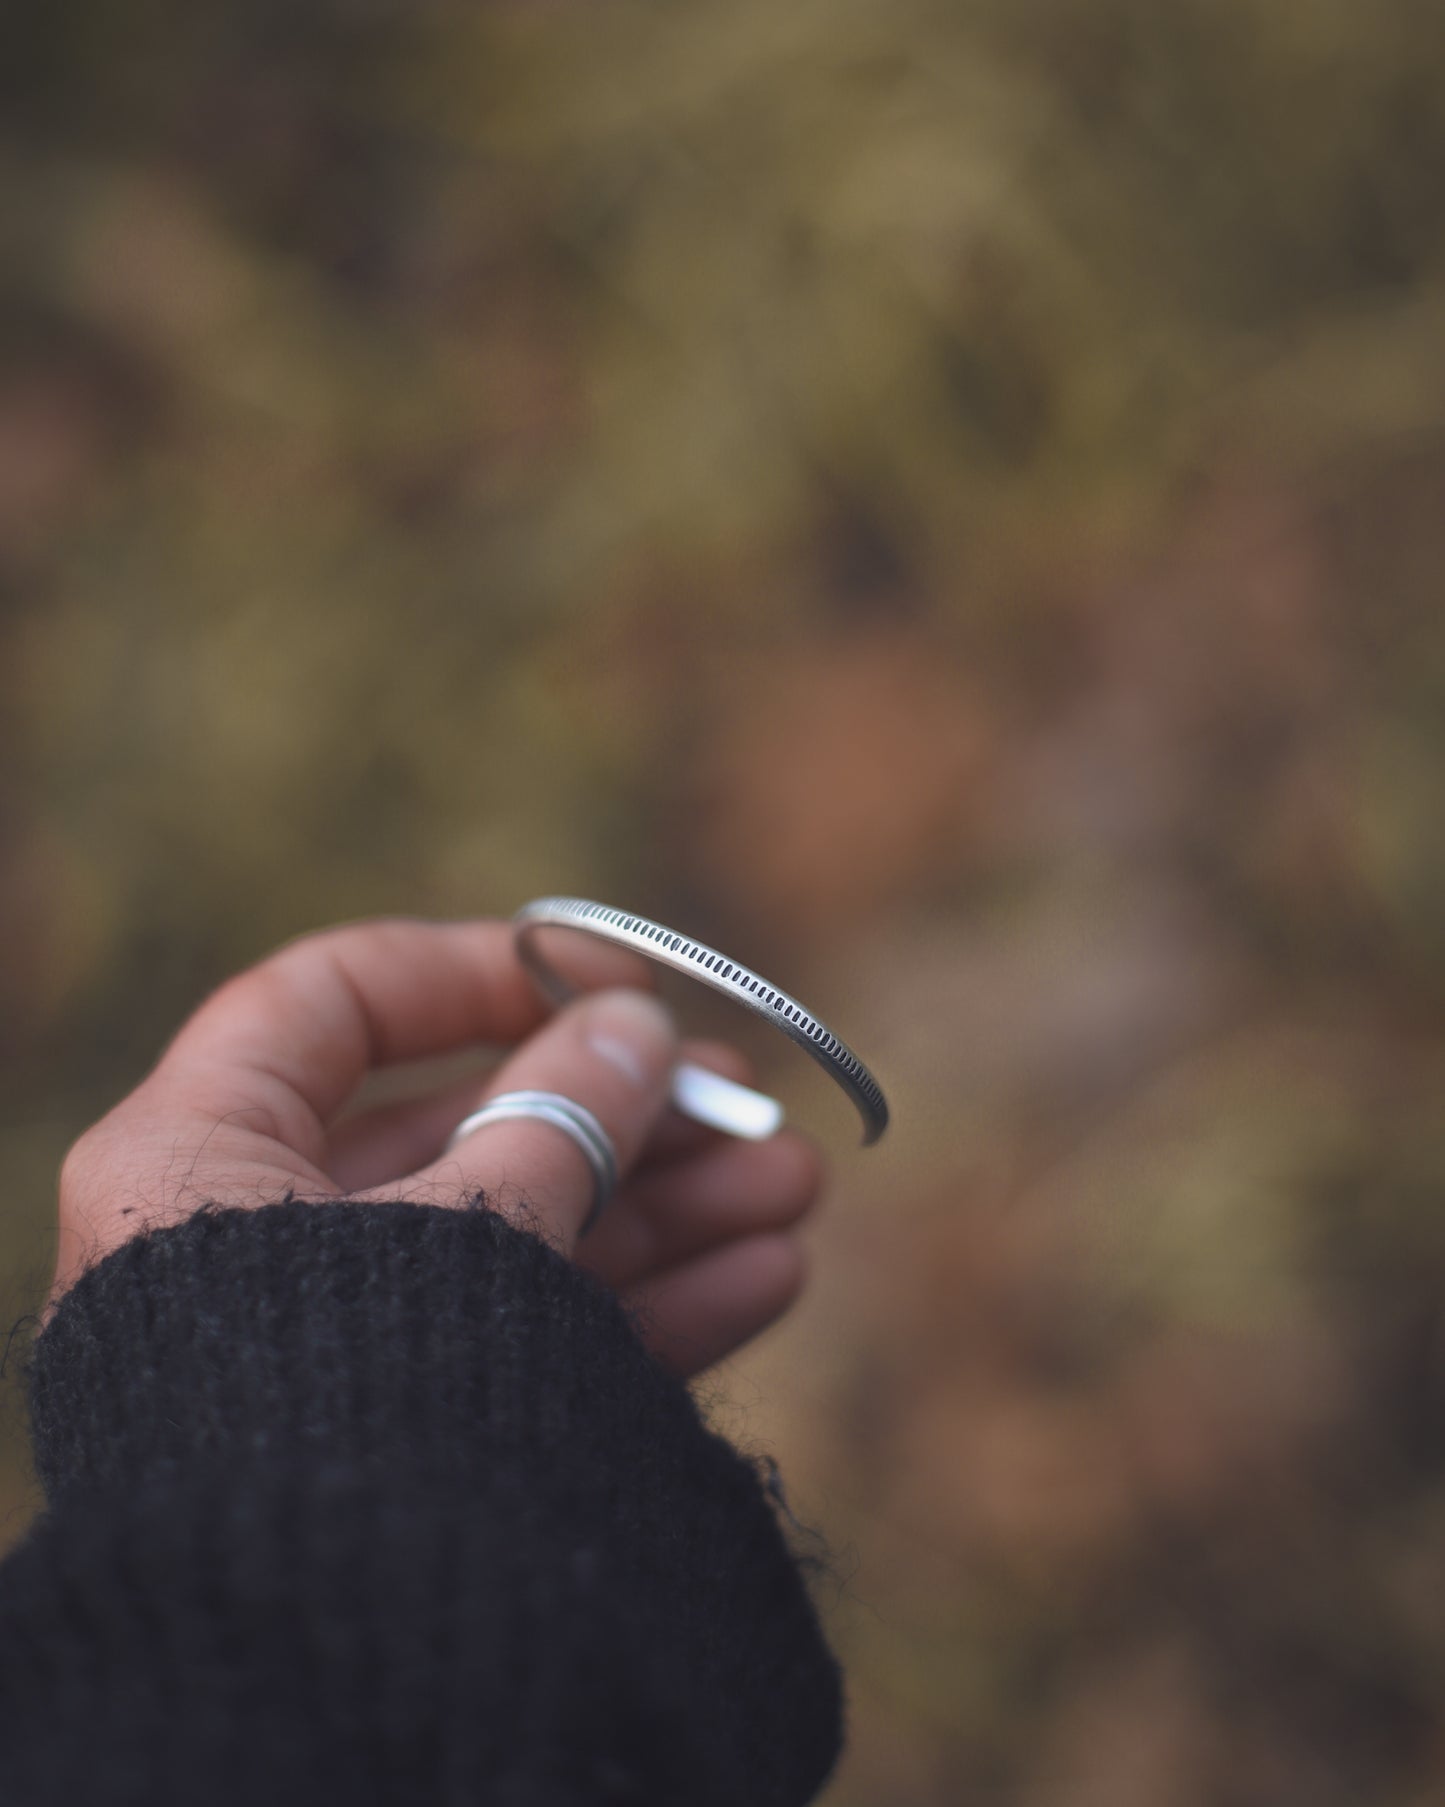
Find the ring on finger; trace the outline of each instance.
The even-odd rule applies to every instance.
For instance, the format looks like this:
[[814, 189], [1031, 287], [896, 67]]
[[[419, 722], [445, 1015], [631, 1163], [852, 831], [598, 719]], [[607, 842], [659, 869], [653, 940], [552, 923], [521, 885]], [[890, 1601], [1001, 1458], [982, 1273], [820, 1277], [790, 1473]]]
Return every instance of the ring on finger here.
[[462, 1121], [452, 1133], [446, 1145], [447, 1151], [489, 1123], [527, 1119], [546, 1123], [566, 1134], [586, 1159], [593, 1181], [593, 1194], [589, 1211], [578, 1232], [579, 1237], [594, 1225], [617, 1185], [618, 1163], [615, 1147], [605, 1128], [589, 1109], [560, 1093], [538, 1090], [518, 1090], [493, 1097]]

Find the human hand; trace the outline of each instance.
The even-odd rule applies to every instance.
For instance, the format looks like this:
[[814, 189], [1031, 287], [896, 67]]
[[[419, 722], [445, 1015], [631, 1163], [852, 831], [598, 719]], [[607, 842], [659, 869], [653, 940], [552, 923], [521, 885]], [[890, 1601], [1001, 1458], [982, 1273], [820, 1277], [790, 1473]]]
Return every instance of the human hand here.
[[[305, 935], [223, 985], [187, 1020], [147, 1079], [76, 1142], [61, 1169], [57, 1268], [50, 1309], [79, 1274], [139, 1230], [181, 1221], [204, 1203], [248, 1207], [295, 1196], [470, 1205], [483, 1193], [490, 1207], [535, 1229], [618, 1292], [656, 1356], [688, 1377], [736, 1349], [787, 1310], [803, 1283], [803, 1260], [795, 1228], [817, 1198], [823, 1170], [814, 1145], [788, 1129], [760, 1143], [738, 1142], [692, 1124], [667, 1107], [671, 1068], [684, 1057], [746, 1082], [751, 1076], [742, 1055], [722, 1044], [680, 1043], [667, 1011], [642, 989], [593, 992], [550, 1018], [516, 957], [506, 922], [439, 923], [387, 918]], [[567, 1137], [531, 1119], [489, 1124], [444, 1153], [453, 1128], [489, 1096], [526, 1087], [559, 1092], [587, 1107], [603, 1122], [617, 1149], [621, 1181], [597, 1226], [578, 1240], [592, 1197], [592, 1174]], [[438, 1056], [477, 1043], [508, 1044], [514, 1051], [484, 1085], [472, 1078], [423, 1097], [343, 1116], [346, 1105], [371, 1069]]]

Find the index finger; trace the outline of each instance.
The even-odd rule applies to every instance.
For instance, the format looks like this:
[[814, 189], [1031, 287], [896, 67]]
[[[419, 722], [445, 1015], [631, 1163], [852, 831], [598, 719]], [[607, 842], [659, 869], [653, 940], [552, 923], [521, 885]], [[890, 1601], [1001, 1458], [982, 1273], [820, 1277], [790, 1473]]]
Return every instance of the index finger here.
[[182, 1077], [206, 1068], [209, 1097], [223, 1108], [234, 1091], [236, 1106], [251, 1102], [249, 1081], [279, 1082], [324, 1123], [344, 1103], [372, 1067], [442, 1054], [476, 1042], [516, 1043], [551, 1015], [515, 955], [511, 927], [506, 921], [438, 922], [393, 918], [351, 924], [303, 936], [222, 985], [181, 1028], [158, 1064], [156, 1077]]

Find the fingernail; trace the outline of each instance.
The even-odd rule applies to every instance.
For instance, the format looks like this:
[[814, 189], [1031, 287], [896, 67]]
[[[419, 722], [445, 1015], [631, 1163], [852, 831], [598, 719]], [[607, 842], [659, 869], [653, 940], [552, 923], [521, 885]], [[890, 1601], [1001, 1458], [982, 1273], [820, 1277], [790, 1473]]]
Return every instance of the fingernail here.
[[672, 1015], [658, 999], [633, 987], [606, 992], [589, 1001], [585, 1040], [590, 1048], [641, 1089], [655, 1085], [670, 1072], [676, 1053], [678, 1036]]

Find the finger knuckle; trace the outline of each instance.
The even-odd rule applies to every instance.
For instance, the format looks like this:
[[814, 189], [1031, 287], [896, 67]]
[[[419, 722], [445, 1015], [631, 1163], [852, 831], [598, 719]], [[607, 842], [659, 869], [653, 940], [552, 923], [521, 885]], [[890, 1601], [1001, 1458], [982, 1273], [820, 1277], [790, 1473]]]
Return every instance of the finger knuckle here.
[[103, 1161], [102, 1149], [107, 1119], [103, 1119], [79, 1136], [70, 1146], [62, 1158], [58, 1180], [59, 1190], [62, 1198], [71, 1198], [88, 1191]]

